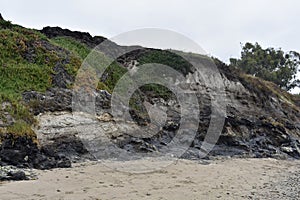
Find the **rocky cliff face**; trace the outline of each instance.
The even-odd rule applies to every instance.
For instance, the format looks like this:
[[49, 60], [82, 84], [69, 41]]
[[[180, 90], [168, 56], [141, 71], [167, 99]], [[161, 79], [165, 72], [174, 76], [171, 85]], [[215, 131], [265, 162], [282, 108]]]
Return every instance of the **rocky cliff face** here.
[[220, 68], [220, 72], [224, 74], [224, 79], [226, 94], [228, 100], [227, 107], [227, 113], [226, 122], [221, 136], [218, 142], [220, 145], [224, 145], [228, 147], [237, 148], [243, 154], [256, 157], [286, 157], [290, 156], [295, 158], [299, 158], [299, 109], [296, 105], [297, 100], [288, 94], [280, 90], [273, 84], [253, 77], [238, 73], [224, 66]]
[[[265, 157], [285, 158], [290, 157], [300, 158], [299, 125], [299, 110], [292, 96], [278, 89], [274, 84], [242, 74], [219, 62], [218, 67], [225, 87], [226, 115], [225, 124], [217, 144], [207, 157], [222, 156]], [[32, 100], [38, 101], [33, 109], [34, 114], [40, 114], [38, 118], [39, 126], [36, 130], [38, 137], [46, 144], [65, 138], [79, 138], [87, 144], [93, 141], [99, 141], [88, 151], [95, 151], [98, 158], [110, 158], [121, 155], [123, 151], [136, 152], [146, 155], [150, 152], [158, 152], [171, 141], [180, 126], [180, 111], [175, 99], [171, 98], [167, 100], [144, 92], [144, 100], [151, 105], [159, 105], [166, 108], [168, 115], [168, 119], [165, 125], [156, 135], [149, 138], [134, 137], [130, 133], [131, 124], [125, 124], [117, 126], [118, 120], [112, 116], [110, 120], [99, 120], [86, 116], [73, 119], [71, 114], [60, 111], [71, 111], [71, 91], [57, 88], [44, 94], [33, 92], [24, 93], [23, 97], [28, 102]], [[211, 118], [211, 104], [210, 87], [202, 83], [196, 71], [186, 75], [187, 79], [191, 78], [199, 80], [197, 86], [200, 92], [198, 96], [200, 111], [200, 120], [198, 132], [190, 148], [182, 157], [187, 158], [198, 158], [198, 153], [206, 134]], [[103, 117], [101, 109], [110, 107], [110, 96], [107, 92], [103, 91], [96, 96], [96, 108], [99, 119]], [[137, 123], [144, 120], [138, 113], [134, 117]], [[126, 60], [126, 63], [130, 62], [130, 58], [124, 58], [119, 60]]]
[[[35, 116], [36, 122], [33, 129], [39, 142], [38, 146], [31, 138], [20, 137], [15, 144], [13, 137], [5, 137], [1, 145], [0, 157], [1, 163], [42, 168], [69, 166], [70, 160], [75, 161], [86, 159], [102, 159], [113, 158], [130, 159], [134, 156], [158, 155], [176, 135], [180, 125], [180, 107], [175, 97], [169, 94], [160, 96], [149, 88], [141, 88], [136, 92], [137, 98], [133, 99], [134, 105], [130, 109], [130, 113], [136, 123], [147, 127], [151, 113], [147, 113], [146, 105], [160, 107], [166, 109], [166, 122], [156, 135], [147, 138], [134, 136], [130, 133], [136, 124], [121, 122], [107, 110], [111, 105], [111, 96], [106, 90], [98, 90], [93, 94], [96, 101], [96, 115], [92, 116], [85, 113], [72, 113], [72, 90], [70, 86], [74, 81], [74, 77], [64, 66], [69, 63], [67, 57], [65, 61], [55, 63], [53, 67], [52, 84], [46, 91], [35, 91], [29, 90], [22, 92], [22, 103], [29, 107], [29, 111]], [[220, 137], [216, 145], [206, 158], [213, 158], [217, 156], [230, 156], [251, 157], [300, 158], [300, 128], [299, 99], [281, 90], [273, 84], [241, 73], [237, 70], [230, 68], [220, 61], [215, 60], [224, 88], [224, 99], [226, 107], [225, 123]], [[190, 147], [182, 157], [192, 159], [198, 159], [200, 149], [207, 132], [211, 118], [213, 96], [209, 93], [214, 89], [209, 85], [205, 85], [197, 71], [193, 70], [191, 66], [181, 60], [177, 60], [180, 65], [176, 69], [184, 74], [186, 78], [196, 80], [196, 83], [185, 85], [191, 90], [199, 90], [197, 96], [200, 108], [199, 113], [199, 127], [196, 135]], [[175, 58], [166, 51], [151, 49], [142, 49], [123, 55], [117, 59], [117, 63], [125, 69], [130, 70], [146, 62], [147, 55], [153, 53], [154, 58], [160, 57], [162, 64], [166, 64], [169, 58]], [[104, 40], [104, 37], [92, 37], [87, 33], [73, 32], [65, 29], [46, 27], [41, 32], [49, 38], [64, 37], [72, 38], [92, 48]], [[2, 108], [1, 115], [5, 116], [0, 119], [0, 127], [5, 127], [14, 123], [13, 117]], [[44, 41], [44, 46], [54, 51], [65, 52], [69, 50], [56, 47]], [[9, 106], [9, 102], [2, 102], [2, 107]], [[41, 163], [47, 164], [43, 167]], [[27, 57], [30, 58], [30, 51]]]

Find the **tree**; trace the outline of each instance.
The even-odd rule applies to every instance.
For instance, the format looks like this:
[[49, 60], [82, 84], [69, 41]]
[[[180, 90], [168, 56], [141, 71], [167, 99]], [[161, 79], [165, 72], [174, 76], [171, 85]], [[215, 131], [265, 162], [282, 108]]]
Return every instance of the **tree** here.
[[295, 87], [300, 87], [300, 80], [296, 76], [298, 69], [300, 65], [300, 54], [294, 51], [284, 52], [280, 49], [276, 49], [272, 48], [263, 49], [258, 43], [253, 44], [247, 43], [242, 47], [241, 58], [239, 59], [230, 58], [230, 64], [231, 66], [239, 68], [246, 73], [255, 76], [259, 77], [268, 81], [272, 81], [273, 82], [283, 89], [287, 90], [287, 91]]

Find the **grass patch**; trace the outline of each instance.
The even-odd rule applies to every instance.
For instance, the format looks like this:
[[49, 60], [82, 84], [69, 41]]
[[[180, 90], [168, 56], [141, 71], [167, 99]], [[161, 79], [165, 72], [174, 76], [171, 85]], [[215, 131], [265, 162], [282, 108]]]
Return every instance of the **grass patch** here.
[[43, 92], [51, 86], [51, 76], [52, 71], [51, 67], [47, 66], [42, 67], [35, 64], [28, 65], [21, 64], [5, 68], [0, 68], [0, 89], [1, 93], [8, 94], [13, 94], [20, 95], [24, 91], [34, 90]]
[[21, 120], [20, 120], [16, 122], [12, 125], [13, 126], [8, 127], [6, 131], [7, 131], [8, 134], [13, 133], [15, 137], [22, 136], [29, 136], [27, 137], [35, 138], [36, 136], [34, 132], [31, 128], [31, 126], [27, 123]]
[[64, 48], [72, 52], [82, 60], [84, 60], [91, 51], [91, 49], [86, 45], [82, 43], [77, 41], [74, 39], [70, 37], [56, 37], [50, 40], [55, 44]]
[[111, 93], [115, 87], [117, 83], [121, 78], [127, 71], [127, 69], [126, 68], [119, 65], [118, 63], [114, 62], [110, 65], [109, 65], [103, 74], [101, 80], [98, 85], [98, 89], [104, 89], [104, 88], [99, 88], [104, 85], [105, 85], [105, 89], [106, 88], [109, 90], [107, 91]]
[[172, 98], [173, 98], [174, 100], [175, 96], [167, 87], [157, 84], [147, 84], [140, 87], [140, 90], [146, 94], [146, 95], [150, 97], [155, 98], [159, 97], [165, 99], [163, 100], [168, 100]]
[[166, 65], [186, 75], [192, 70], [192, 65], [179, 55], [170, 51], [164, 50], [152, 50], [150, 51], [138, 58], [138, 63], [139, 61], [140, 65], [151, 63], [156, 63]]

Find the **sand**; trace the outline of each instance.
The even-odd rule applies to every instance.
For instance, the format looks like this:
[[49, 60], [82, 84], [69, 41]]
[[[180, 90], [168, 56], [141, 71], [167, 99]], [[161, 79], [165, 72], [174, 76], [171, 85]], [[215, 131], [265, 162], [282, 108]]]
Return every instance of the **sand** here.
[[141, 164], [145, 166], [160, 166], [165, 160], [147, 159], [123, 162], [119, 161], [108, 162], [104, 161], [100, 162], [88, 162], [74, 165], [73, 168], [63, 169], [55, 169], [43, 171], [37, 170], [39, 176], [39, 180], [12, 182], [5, 182], [0, 185], [0, 200], [31, 199], [68, 199], [72, 200], [83, 199], [119, 199], [117, 200], [130, 199], [136, 200], [145, 199], [189, 199], [187, 200], [200, 199], [297, 199], [299, 194], [299, 180], [298, 176], [300, 161], [293, 161], [269, 159], [231, 159], [208, 161], [210, 163], [199, 163], [199, 161], [179, 160], [166, 167], [164, 167], [153, 172], [143, 173], [130, 173], [115, 170], [113, 167], [123, 166], [124, 170], [130, 171], [130, 167], [136, 167], [136, 164]]

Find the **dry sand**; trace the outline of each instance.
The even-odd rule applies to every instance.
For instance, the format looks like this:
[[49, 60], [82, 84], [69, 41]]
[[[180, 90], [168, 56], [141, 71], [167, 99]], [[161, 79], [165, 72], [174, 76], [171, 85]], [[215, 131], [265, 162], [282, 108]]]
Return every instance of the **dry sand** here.
[[[298, 167], [300, 166], [300, 161], [292, 161], [269, 159], [228, 159], [224, 160], [209, 161], [208, 166], [195, 161], [181, 160], [157, 171], [153, 172], [136, 174], [117, 171], [113, 169], [103, 162], [91, 162], [75, 164], [73, 168], [65, 169], [55, 169], [47, 171], [36, 171], [40, 179], [32, 181], [6, 182], [0, 185], [0, 200], [31, 199], [68, 199], [72, 200], [83, 199], [116, 199], [120, 200], [127, 199], [181, 199], [189, 199], [187, 200], [200, 199], [298, 199], [299, 189]], [[159, 166], [165, 161], [152, 159], [145, 159], [136, 161], [128, 161], [126, 166], [121, 161], [109, 162], [115, 166], [129, 167], [133, 164], [139, 163], [148, 166]]]

